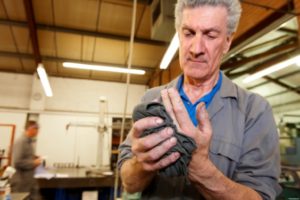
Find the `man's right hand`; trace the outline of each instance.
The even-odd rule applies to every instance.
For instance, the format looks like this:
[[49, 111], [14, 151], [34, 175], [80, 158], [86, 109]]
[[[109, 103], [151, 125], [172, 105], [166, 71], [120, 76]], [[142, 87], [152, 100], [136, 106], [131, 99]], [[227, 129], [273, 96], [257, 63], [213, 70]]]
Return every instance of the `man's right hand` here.
[[41, 164], [43, 160], [39, 157], [37, 158], [35, 158], [33, 162], [34, 162], [34, 166], [36, 167], [40, 165]]
[[153, 172], [161, 169], [175, 162], [180, 156], [179, 152], [175, 152], [167, 156], [162, 158], [163, 155], [173, 147], [177, 143], [176, 139], [173, 135], [173, 130], [169, 127], [162, 130], [156, 133], [153, 133], [144, 137], [140, 137], [145, 130], [154, 127], [156, 127], [162, 123], [163, 123], [162, 119], [157, 117], [146, 117], [135, 122], [132, 129], [131, 133], [132, 145], [132, 152], [136, 157], [137, 162], [139, 162], [145, 171]]
[[178, 152], [173, 153], [165, 157], [162, 157], [166, 152], [176, 144], [176, 138], [171, 136], [174, 134], [171, 128], [166, 128], [156, 133], [153, 133], [144, 137], [140, 137], [145, 130], [154, 127], [156, 127], [162, 123], [163, 123], [162, 119], [157, 117], [146, 117], [135, 122], [129, 136], [131, 140], [132, 147], [133, 158], [126, 160], [123, 164], [121, 168], [121, 177], [123, 185], [125, 189], [128, 193], [132, 193], [139, 192], [143, 191], [151, 181], [155, 175], [157, 171], [175, 162], [180, 156]]

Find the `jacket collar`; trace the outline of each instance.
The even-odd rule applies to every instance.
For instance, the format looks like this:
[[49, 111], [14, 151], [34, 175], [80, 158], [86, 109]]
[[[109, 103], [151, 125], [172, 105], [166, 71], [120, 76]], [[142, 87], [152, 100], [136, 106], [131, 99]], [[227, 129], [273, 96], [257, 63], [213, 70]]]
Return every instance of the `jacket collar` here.
[[[222, 77], [222, 84], [220, 90], [216, 93], [214, 98], [213, 98], [212, 102], [208, 108], [207, 107], [208, 114], [209, 112], [210, 119], [212, 119], [216, 113], [220, 111], [224, 106], [223, 98], [233, 98], [237, 99], [237, 89], [235, 85], [229, 78], [225, 76], [223, 72], [221, 73]], [[177, 77], [172, 81], [165, 86], [165, 89], [173, 87], [176, 88], [180, 77], [182, 74], [181, 75]]]
[[[237, 89], [234, 83], [222, 72], [221, 71], [222, 79], [222, 84], [220, 89], [218, 93], [220, 93], [220, 97], [224, 98], [228, 97], [232, 97], [237, 98]], [[176, 88], [180, 77], [182, 74], [180, 75], [170, 82], [165, 86], [165, 89], [174, 87], [175, 88]]]

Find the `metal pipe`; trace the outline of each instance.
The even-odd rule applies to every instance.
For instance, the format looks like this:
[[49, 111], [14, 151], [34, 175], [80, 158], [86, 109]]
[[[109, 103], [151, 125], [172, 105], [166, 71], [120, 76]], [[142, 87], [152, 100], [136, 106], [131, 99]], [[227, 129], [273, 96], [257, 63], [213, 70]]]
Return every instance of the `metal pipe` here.
[[[136, 13], [137, 5], [137, 0], [134, 0], [133, 5], [132, 19], [131, 30], [130, 44], [129, 51], [128, 65], [128, 69], [131, 69], [132, 62], [133, 48], [135, 32]], [[121, 144], [123, 140], [124, 134], [125, 123], [127, 107], [128, 105], [128, 97], [130, 82], [130, 75], [131, 74], [127, 73], [126, 82], [126, 92], [123, 116], [122, 119], [122, 126], [121, 131], [120, 140], [119, 144]], [[119, 172], [118, 167], [116, 167], [115, 172], [115, 178], [114, 195], [114, 199], [116, 200], [118, 196], [117, 191], [118, 193], [119, 181]], [[121, 154], [118, 154], [118, 161], [119, 159], [119, 155]]]

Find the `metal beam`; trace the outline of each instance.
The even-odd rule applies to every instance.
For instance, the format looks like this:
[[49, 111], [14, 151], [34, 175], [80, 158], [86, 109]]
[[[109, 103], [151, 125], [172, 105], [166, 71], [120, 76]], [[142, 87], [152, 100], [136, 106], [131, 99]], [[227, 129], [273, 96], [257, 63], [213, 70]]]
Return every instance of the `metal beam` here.
[[269, 59], [265, 62], [261, 64], [253, 66], [253, 67], [247, 70], [243, 71], [243, 73], [247, 73], [252, 74], [262, 70], [271, 66], [279, 63], [286, 60], [299, 54], [300, 49], [298, 48], [296, 48], [296, 49], [292, 51], [276, 57], [276, 58]]
[[[129, 36], [124, 36], [116, 35], [105, 33], [93, 31], [79, 29], [69, 28], [44, 24], [38, 24], [40, 23], [36, 24], [38, 30], [40, 30], [53, 31], [73, 34], [90, 36], [95, 37], [110, 39], [118, 40], [122, 41], [129, 42]], [[165, 47], [169, 44], [167, 43], [162, 41], [147, 39], [135, 37], [135, 42], [140, 43], [151, 45], [161, 46]], [[0, 24], [7, 25], [17, 26], [22, 27], [27, 27], [27, 23], [22, 21], [11, 20], [5, 19], [0, 18]]]
[[288, 28], [285, 28], [283, 27], [276, 30], [279, 31], [289, 34], [289, 35], [298, 36], [298, 32], [299, 31]]
[[35, 20], [34, 13], [33, 9], [32, 2], [31, 0], [23, 0], [24, 4], [26, 15], [27, 18], [29, 31], [31, 39], [34, 54], [34, 58], [36, 63], [37, 64], [42, 62], [40, 51], [39, 48], [39, 44], [38, 42], [36, 25]]
[[280, 81], [281, 80], [274, 79], [268, 76], [264, 77], [264, 78], [271, 82], [276, 84], [284, 88], [288, 89], [288, 90], [293, 92], [299, 95], [300, 95], [300, 91], [299, 88], [295, 88], [291, 86]]
[[[284, 79], [290, 77], [288, 76], [292, 76], [300, 73], [300, 69], [299, 71], [294, 71], [284, 75], [277, 77], [277, 79]], [[269, 83], [269, 81], [265, 81], [263, 82], [258, 84], [250, 87], [247, 87], [247, 90], [251, 90], [261, 86], [265, 85]], [[300, 86], [298, 89], [300, 90]]]
[[229, 61], [221, 65], [221, 69], [224, 70], [233, 70], [237, 68], [247, 64], [256, 60], [262, 59], [275, 54], [289, 50], [295, 49], [298, 45], [297, 43], [292, 43], [294, 44], [281, 45], [279, 46], [262, 53], [249, 57], [243, 59], [238, 61], [232, 62]]
[[[46, 56], [41, 56], [41, 59], [45, 61], [60, 62], [71, 62], [82, 63], [98, 65], [106, 65], [115, 66], [110, 63], [103, 63], [97, 62], [85, 61], [78, 59], [72, 59], [60, 57]], [[11, 57], [16, 57], [24, 59], [35, 59], [34, 55], [27, 53], [8, 52], [4, 51], [0, 51], [0, 56]], [[146, 71], [147, 72], [152, 72], [156, 69], [153, 68], [141, 66], [131, 66], [136, 69], [141, 69]], [[114, 65], [117, 66], [123, 66], [123, 64], [119, 64], [121, 65]]]
[[[298, 28], [298, 35], [297, 33], [298, 37], [298, 43], [300, 47], [300, 15], [297, 16]], [[294, 0], [295, 8], [296, 12], [298, 12], [299, 14], [300, 10], [300, 4], [299, 0]]]
[[[236, 54], [245, 46], [256, 40], [258, 38], [280, 26], [283, 23], [294, 17], [294, 15], [288, 14], [281, 12], [274, 12], [269, 16], [261, 21], [249, 30], [235, 39], [234, 40], [231, 46], [231, 50], [224, 56], [224, 61], [228, 60], [231, 56]], [[293, 2], [289, 1], [288, 1], [285, 5], [278, 9], [279, 10], [286, 10], [284, 11], [293, 10], [294, 6]]]

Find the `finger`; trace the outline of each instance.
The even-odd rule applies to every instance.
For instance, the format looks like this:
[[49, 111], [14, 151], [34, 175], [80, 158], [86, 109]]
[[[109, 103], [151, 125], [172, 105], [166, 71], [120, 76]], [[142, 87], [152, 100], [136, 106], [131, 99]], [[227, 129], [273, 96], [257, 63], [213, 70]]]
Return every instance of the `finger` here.
[[165, 140], [169, 138], [173, 135], [173, 130], [170, 128], [165, 128], [157, 133], [153, 133], [147, 136], [140, 138], [132, 145], [132, 149], [133, 153], [144, 152], [149, 150], [156, 146]]
[[197, 113], [198, 127], [199, 130], [204, 133], [211, 133], [212, 130], [211, 125], [209, 118], [209, 116], [207, 112], [205, 107], [205, 103], [201, 102], [197, 107], [197, 109], [196, 107]]
[[172, 137], [166, 140], [161, 144], [155, 147], [149, 151], [144, 153], [140, 153], [137, 157], [138, 161], [141, 162], [153, 162], [158, 160], [159, 159], [169, 151], [172, 147], [176, 145], [177, 141], [178, 140], [174, 137]]
[[168, 91], [169, 90], [165, 89], [161, 91], [161, 95], [163, 102], [164, 105], [167, 112], [173, 120], [176, 125], [177, 123], [173, 110], [171, 101], [169, 97]]
[[132, 133], [133, 137], [138, 138], [139, 138], [144, 131], [145, 130], [154, 127], [156, 127], [163, 123], [163, 120], [161, 118], [157, 117], [146, 117], [136, 121], [133, 125], [132, 129]]
[[143, 163], [143, 168], [148, 171], [153, 171], [162, 169], [168, 166], [173, 163], [180, 157], [180, 153], [176, 152], [173, 153], [166, 157], [154, 163], [146, 163], [148, 162]]
[[173, 106], [173, 111], [177, 121], [180, 127], [183, 131], [187, 131], [192, 129], [194, 126], [190, 118], [186, 109], [178, 92], [178, 91], [173, 88], [168, 89], [168, 91], [171, 103]]

